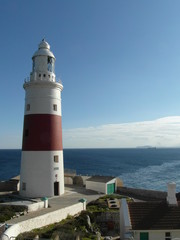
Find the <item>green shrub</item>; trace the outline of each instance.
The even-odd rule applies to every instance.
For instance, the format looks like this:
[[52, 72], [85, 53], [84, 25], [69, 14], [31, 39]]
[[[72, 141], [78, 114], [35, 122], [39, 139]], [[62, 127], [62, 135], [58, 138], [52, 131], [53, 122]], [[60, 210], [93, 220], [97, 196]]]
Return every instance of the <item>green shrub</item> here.
[[6, 205], [0, 205], [0, 222], [4, 222], [12, 218], [17, 213], [25, 211], [27, 208], [24, 206], [7, 205]]

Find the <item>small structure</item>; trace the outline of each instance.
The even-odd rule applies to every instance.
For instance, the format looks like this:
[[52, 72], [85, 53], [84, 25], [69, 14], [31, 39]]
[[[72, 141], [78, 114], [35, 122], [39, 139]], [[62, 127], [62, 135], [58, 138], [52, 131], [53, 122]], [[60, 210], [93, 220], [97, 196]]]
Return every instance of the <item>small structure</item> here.
[[129, 202], [128, 205], [125, 199], [121, 200], [120, 215], [120, 235], [122, 240], [128, 240], [132, 239], [137, 240], [171, 240], [180, 236], [180, 202], [175, 201], [175, 189], [174, 187], [175, 183], [169, 183], [168, 186], [168, 196], [167, 201], [156, 201], [150, 202], [152, 201], [142, 202]]
[[119, 209], [120, 208], [120, 204], [119, 199], [115, 198], [109, 198], [108, 200], [107, 198], [108, 208], [111, 209]]
[[108, 176], [92, 176], [86, 180], [86, 189], [88, 189], [103, 193], [107, 194], [111, 194], [115, 193], [117, 188], [116, 183], [116, 177]]

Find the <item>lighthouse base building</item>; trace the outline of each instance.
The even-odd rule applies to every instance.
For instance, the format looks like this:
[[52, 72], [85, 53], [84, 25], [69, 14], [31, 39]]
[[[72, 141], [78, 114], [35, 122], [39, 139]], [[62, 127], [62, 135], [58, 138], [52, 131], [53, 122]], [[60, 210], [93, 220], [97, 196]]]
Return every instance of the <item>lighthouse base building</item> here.
[[20, 185], [20, 195], [33, 198], [36, 197], [51, 197], [60, 195], [64, 193], [64, 171], [63, 158], [62, 135], [61, 112], [61, 92], [63, 88], [62, 84], [56, 81], [54, 69], [55, 58], [53, 54], [50, 50], [49, 44], [44, 40], [39, 44], [39, 48], [32, 57], [33, 63], [33, 68], [30, 76], [30, 80], [26, 81], [23, 86], [26, 93], [25, 99], [24, 120], [22, 152], [21, 162]]

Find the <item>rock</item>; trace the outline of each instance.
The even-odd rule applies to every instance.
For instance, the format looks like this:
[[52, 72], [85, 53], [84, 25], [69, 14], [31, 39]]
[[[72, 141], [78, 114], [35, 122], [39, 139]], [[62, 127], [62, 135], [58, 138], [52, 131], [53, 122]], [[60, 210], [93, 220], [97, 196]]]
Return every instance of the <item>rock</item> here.
[[89, 215], [87, 215], [87, 221], [88, 227], [93, 233], [93, 229]]
[[80, 240], [80, 236], [78, 234], [76, 237], [76, 240]]
[[96, 232], [97, 240], [101, 240], [101, 233], [100, 232]]
[[39, 235], [37, 235], [33, 238], [35, 239], [39, 239]]
[[55, 234], [54, 240], [60, 240], [58, 233], [56, 236]]

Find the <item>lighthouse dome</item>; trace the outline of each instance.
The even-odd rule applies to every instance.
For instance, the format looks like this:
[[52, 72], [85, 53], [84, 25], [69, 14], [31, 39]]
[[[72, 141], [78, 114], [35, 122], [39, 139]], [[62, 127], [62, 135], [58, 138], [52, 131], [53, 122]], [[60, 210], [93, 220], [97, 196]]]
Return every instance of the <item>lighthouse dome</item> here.
[[37, 56], [47, 56], [51, 57], [55, 59], [55, 58], [54, 54], [50, 51], [50, 46], [45, 40], [44, 38], [40, 43], [38, 47], [38, 49], [34, 54], [32, 58], [36, 57]]
[[46, 39], [42, 39], [42, 40], [39, 45], [39, 49], [44, 48], [50, 49], [50, 45], [44, 40]]

